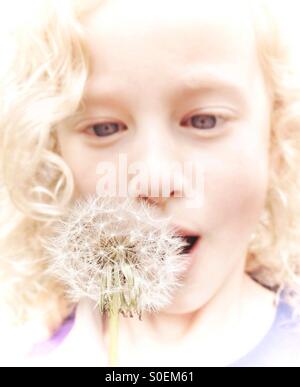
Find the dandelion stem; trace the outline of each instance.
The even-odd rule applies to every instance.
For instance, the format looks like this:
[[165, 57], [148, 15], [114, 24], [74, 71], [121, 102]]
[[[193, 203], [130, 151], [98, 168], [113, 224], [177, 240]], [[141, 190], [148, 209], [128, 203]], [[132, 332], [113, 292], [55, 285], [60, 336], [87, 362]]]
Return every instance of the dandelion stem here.
[[119, 303], [118, 296], [117, 294], [113, 296], [113, 297], [111, 305], [111, 311], [109, 315], [109, 366], [114, 367], [118, 366], [117, 365], [118, 360], [117, 355], [118, 344], [119, 322]]

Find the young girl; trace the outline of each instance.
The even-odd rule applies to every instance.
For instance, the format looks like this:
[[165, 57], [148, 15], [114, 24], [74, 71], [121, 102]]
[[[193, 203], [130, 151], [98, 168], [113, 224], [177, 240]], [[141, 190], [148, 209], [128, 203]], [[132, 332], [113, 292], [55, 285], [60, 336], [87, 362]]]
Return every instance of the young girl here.
[[[6, 22], [2, 32], [0, 141], [1, 147], [1, 196], [0, 233], [2, 322], [1, 335], [6, 344], [1, 346], [1, 364], [9, 363], [10, 355], [27, 365], [107, 365], [107, 328], [90, 301], [85, 300], [76, 305], [69, 304], [63, 285], [49, 275], [42, 246], [52, 222], [59, 218], [74, 198], [82, 198], [97, 191], [97, 164], [110, 161], [118, 170], [119, 155], [126, 154], [129, 163], [141, 162], [148, 165], [149, 184], [138, 190], [128, 175], [128, 184], [137, 201], [144, 200], [152, 204], [165, 216], [171, 215], [186, 233], [200, 237], [195, 252], [195, 260], [185, 275], [185, 282], [168, 307], [156, 314], [145, 313], [142, 322], [137, 319], [120, 318], [119, 366], [300, 366], [300, 335], [298, 327], [300, 284], [300, 194], [298, 167], [300, 160], [300, 68], [293, 42], [296, 26], [291, 18], [295, 13], [294, 3], [257, 0], [214, 0], [207, 2], [200, 0], [131, 0], [65, 1], [44, 0], [24, 3], [14, 0], [10, 6], [2, 4], [0, 13]], [[172, 186], [167, 196], [151, 194], [151, 185], [161, 181], [160, 165], [170, 165], [174, 162], [201, 164], [205, 174], [203, 206], [189, 208], [183, 191]], [[12, 318], [23, 325], [9, 336], [12, 324], [3, 322]]]

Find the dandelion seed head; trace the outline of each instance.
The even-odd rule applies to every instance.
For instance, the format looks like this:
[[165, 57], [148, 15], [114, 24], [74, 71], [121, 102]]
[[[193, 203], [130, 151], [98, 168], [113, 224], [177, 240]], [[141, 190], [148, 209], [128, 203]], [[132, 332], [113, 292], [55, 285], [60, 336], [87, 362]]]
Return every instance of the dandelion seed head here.
[[172, 296], [177, 289], [182, 286], [181, 278], [186, 269], [187, 261], [181, 251], [186, 245], [185, 240], [179, 237], [174, 237], [174, 229], [167, 218], [160, 217], [154, 208], [131, 198], [103, 197], [90, 195], [86, 198], [79, 199], [69, 207], [63, 217], [53, 225], [51, 236], [43, 245], [48, 258], [49, 272], [67, 286], [67, 296], [75, 303], [87, 297], [93, 300], [99, 307], [101, 312], [110, 312], [113, 298], [118, 301], [119, 312], [126, 316], [141, 315], [143, 311], [153, 312], [163, 308], [172, 302]]

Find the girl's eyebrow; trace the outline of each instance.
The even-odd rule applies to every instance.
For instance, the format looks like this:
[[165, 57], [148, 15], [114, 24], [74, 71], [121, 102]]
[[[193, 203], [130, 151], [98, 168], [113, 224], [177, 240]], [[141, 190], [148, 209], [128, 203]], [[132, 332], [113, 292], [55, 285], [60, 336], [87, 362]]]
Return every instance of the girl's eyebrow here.
[[[235, 77], [225, 76], [216, 72], [194, 71], [187, 71], [183, 76], [178, 77], [179, 81], [172, 93], [172, 98], [178, 96], [194, 94], [216, 94], [219, 96], [223, 96], [233, 101], [237, 105], [244, 107], [247, 105], [247, 98], [246, 87]], [[86, 101], [96, 105], [111, 102], [117, 103], [122, 97], [126, 98], [127, 92], [126, 88], [123, 89], [120, 83], [116, 84], [109, 79], [100, 81], [95, 85], [91, 86], [85, 96]]]
[[182, 86], [178, 88], [182, 92], [191, 93], [201, 92], [212, 93], [216, 93], [219, 95], [224, 95], [240, 105], [247, 105], [247, 95], [245, 85], [238, 81], [237, 76], [225, 76], [221, 73], [214, 71], [205, 71], [196, 69], [187, 72], [182, 76], [181, 81]]

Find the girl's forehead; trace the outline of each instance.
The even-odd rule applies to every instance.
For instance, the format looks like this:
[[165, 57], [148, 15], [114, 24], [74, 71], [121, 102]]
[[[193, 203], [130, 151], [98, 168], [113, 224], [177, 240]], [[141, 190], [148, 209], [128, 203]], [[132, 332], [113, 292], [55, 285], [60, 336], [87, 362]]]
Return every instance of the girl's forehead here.
[[94, 78], [100, 79], [105, 72], [112, 79], [123, 81], [124, 77], [135, 82], [141, 77], [141, 84], [145, 84], [145, 80], [151, 81], [153, 77], [168, 75], [170, 79], [177, 79], [190, 68], [201, 66], [209, 71], [215, 67], [232, 77], [251, 78], [250, 72], [259, 70], [254, 30], [248, 0], [162, 0], [108, 0], [102, 4], [84, 20], [84, 25], [87, 32], [87, 39], [91, 54]]
[[154, 35], [158, 32], [162, 33], [164, 29], [169, 29], [174, 28], [178, 30], [189, 27], [194, 29], [195, 34], [202, 29], [215, 27], [217, 32], [221, 32], [223, 28], [242, 32], [248, 29], [249, 33], [251, 29], [251, 8], [248, 0], [156, 0], [107, 0], [105, 1], [99, 1], [99, 6], [95, 8], [85, 19], [85, 24], [90, 30], [107, 29], [115, 30], [116, 33], [121, 30], [128, 34], [136, 32], [145, 33], [150, 30]]
[[[246, 0], [165, 0], [161, 1], [155, 0], [108, 0], [101, 3], [83, 22], [88, 34], [88, 43], [95, 54], [101, 55], [101, 60], [119, 52], [135, 59], [136, 54], [142, 54], [147, 60], [147, 53], [156, 49], [166, 54], [170, 53], [178, 57], [190, 59], [195, 55], [206, 58], [210, 57], [213, 61], [222, 60], [222, 56], [240, 56], [244, 53], [253, 56], [254, 40], [254, 28]], [[124, 56], [118, 60], [124, 60]]]

